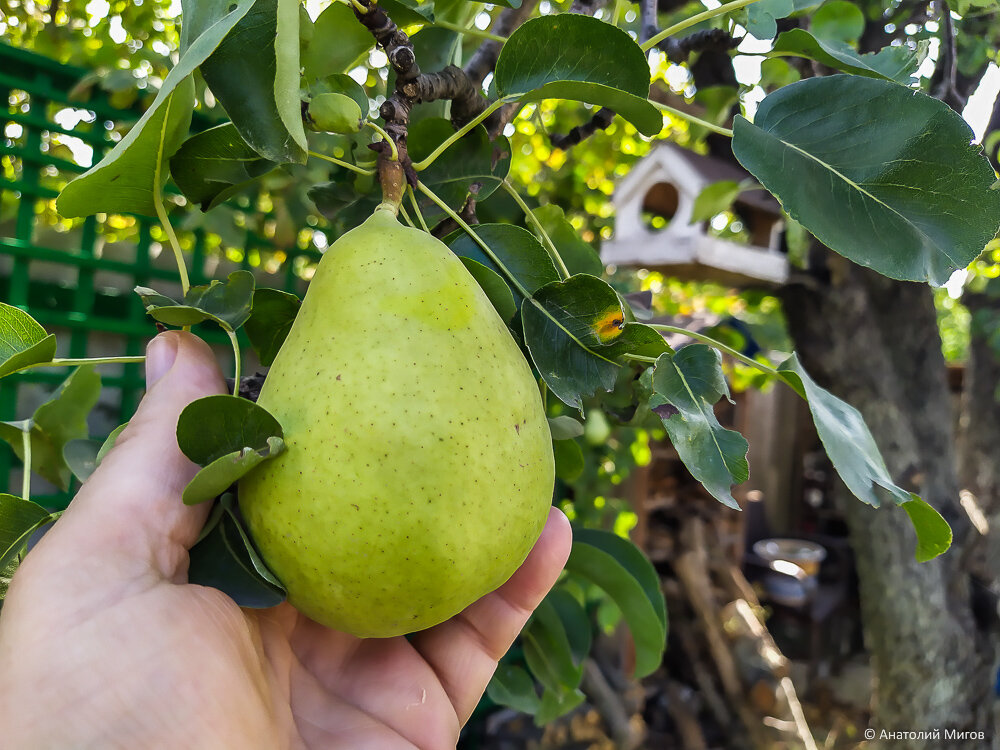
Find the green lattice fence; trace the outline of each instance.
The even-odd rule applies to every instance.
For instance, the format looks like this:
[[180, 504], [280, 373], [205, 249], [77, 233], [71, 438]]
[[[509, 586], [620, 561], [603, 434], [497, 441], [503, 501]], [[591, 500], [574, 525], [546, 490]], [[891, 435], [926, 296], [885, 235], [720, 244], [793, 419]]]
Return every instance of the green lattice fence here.
[[[0, 98], [8, 103], [0, 144], [0, 299], [27, 311], [59, 339], [59, 357], [140, 355], [155, 329], [132, 290], [137, 284], [179, 294], [178, 274], [168, 251], [161, 253], [165, 239], [158, 223], [145, 217], [100, 215], [70, 222], [55, 215], [54, 200], [62, 186], [113, 147], [124, 127], [138, 119], [142, 109], [125, 110], [114, 107], [88, 70], [64, 65], [32, 53], [0, 44]], [[272, 242], [247, 227], [232, 226], [228, 246], [217, 234], [201, 228], [181, 233], [194, 285], [237, 268], [248, 268], [257, 274], [260, 285], [302, 292], [296, 270], [319, 257], [307, 238], [277, 252]], [[105, 392], [89, 426], [98, 439], [132, 415], [144, 388], [142, 367], [135, 365], [110, 365], [101, 368]], [[26, 417], [67, 374], [65, 368], [36, 369], [3, 379], [0, 389], [0, 421]], [[0, 493], [13, 485], [11, 473], [20, 471], [20, 463], [7, 447], [0, 445]], [[220, 359], [225, 363], [229, 347], [222, 333], [207, 327], [201, 332], [208, 341], [220, 343]], [[68, 493], [52, 493], [39, 499], [55, 507], [65, 503]], [[251, 211], [259, 208], [246, 196], [235, 203]], [[193, 128], [200, 131], [213, 123], [196, 116]], [[270, 274], [261, 264], [268, 257]]]

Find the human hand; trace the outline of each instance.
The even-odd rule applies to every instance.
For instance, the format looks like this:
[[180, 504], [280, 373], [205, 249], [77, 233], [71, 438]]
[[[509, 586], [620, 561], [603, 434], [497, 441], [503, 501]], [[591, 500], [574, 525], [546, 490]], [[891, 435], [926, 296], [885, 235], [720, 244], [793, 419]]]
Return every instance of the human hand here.
[[319, 748], [439, 750], [456, 746], [459, 730], [474, 709], [500, 658], [554, 582], [568, 557], [571, 537], [568, 520], [556, 509], [528, 559], [507, 583], [450, 620], [413, 637], [363, 640], [324, 628], [285, 604], [267, 610], [243, 610], [219, 590], [187, 583], [188, 550], [199, 534], [209, 508], [183, 505], [180, 494], [197, 469], [178, 449], [174, 432], [179, 412], [193, 399], [225, 391], [222, 377], [207, 345], [191, 334], [170, 331], [155, 338], [147, 353], [147, 394], [125, 432], [58, 522], [29, 553], [11, 584], [0, 618], [0, 723], [5, 747], [39, 750], [74, 748], [180, 749]]

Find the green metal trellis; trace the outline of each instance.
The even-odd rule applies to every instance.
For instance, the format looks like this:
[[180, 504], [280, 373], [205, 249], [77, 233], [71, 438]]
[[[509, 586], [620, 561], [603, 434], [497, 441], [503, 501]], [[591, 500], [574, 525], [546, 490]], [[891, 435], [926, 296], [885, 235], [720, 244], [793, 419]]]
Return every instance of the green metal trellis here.
[[[111, 338], [124, 356], [141, 354], [154, 329], [132, 287], [178, 282], [176, 269], [158, 268], [150, 259], [158, 224], [149, 218], [135, 216], [134, 258], [128, 260], [102, 258], [99, 247], [104, 235], [115, 233], [105, 215], [91, 216], [58, 234], [58, 244], [39, 239], [39, 216], [52, 212], [51, 203], [64, 183], [87, 169], [65, 155], [67, 138], [92, 148], [94, 164], [114, 145], [115, 127], [137, 120], [142, 111], [117, 109], [95, 85], [84, 102], [70, 95], [91, 72], [84, 69], [62, 64], [36, 54], [0, 44], [0, 98], [8, 103], [0, 135], [0, 300], [25, 310], [60, 339], [60, 357], [87, 358], [94, 333]], [[133, 413], [144, 386], [142, 368], [137, 365], [102, 367], [103, 386], [118, 390], [116, 423], [125, 422]], [[24, 418], [18, 409], [25, 383], [57, 384], [67, 376], [66, 368], [35, 369], [3, 379], [0, 389], [0, 421]], [[193, 234], [189, 265], [192, 283], [206, 283], [207, 234], [197, 229]], [[293, 271], [295, 257], [318, 258], [314, 248], [308, 247], [288, 251], [280, 283], [268, 283], [294, 292], [299, 281]], [[0, 446], [0, 492], [8, 490], [10, 471], [20, 465], [12, 451]], [[247, 231], [247, 244], [242, 251], [242, 266], [250, 269], [251, 249], [269, 250], [268, 241]], [[96, 274], [110, 271], [123, 281], [111, 289], [95, 283]], [[70, 492], [38, 499], [55, 508], [65, 504]], [[38, 267], [60, 269], [58, 282], [32, 272]], [[68, 111], [81, 115], [75, 125], [55, 114]], [[218, 331], [205, 330], [207, 340], [226, 341]], [[212, 124], [196, 117], [195, 128], [199, 130]]]

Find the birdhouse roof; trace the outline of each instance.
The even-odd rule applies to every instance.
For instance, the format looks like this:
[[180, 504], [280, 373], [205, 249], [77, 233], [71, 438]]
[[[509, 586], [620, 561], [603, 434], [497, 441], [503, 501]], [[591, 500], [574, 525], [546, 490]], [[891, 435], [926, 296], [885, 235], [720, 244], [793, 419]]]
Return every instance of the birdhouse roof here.
[[[631, 170], [621, 182], [617, 192], [621, 199], [627, 199], [636, 188], [660, 181], [659, 175], [670, 178], [680, 188], [685, 188], [697, 195], [708, 184], [728, 180], [739, 183], [747, 179], [753, 179], [752, 175], [735, 163], [708, 155], [702, 155], [668, 142], [661, 142]], [[782, 214], [780, 204], [771, 194], [762, 189], [741, 192], [736, 202], [778, 217]], [[641, 200], [644, 189], [637, 197]]]

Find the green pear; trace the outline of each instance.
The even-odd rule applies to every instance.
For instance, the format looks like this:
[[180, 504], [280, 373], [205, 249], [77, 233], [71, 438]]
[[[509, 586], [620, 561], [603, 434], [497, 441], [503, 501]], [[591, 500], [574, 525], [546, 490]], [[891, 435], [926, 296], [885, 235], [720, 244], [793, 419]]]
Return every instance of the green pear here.
[[239, 503], [252, 536], [267, 564], [287, 588], [290, 604], [321, 624], [362, 637], [387, 637], [420, 630], [442, 622], [506, 581], [524, 560], [544, 526], [552, 496], [554, 469], [550, 436], [538, 388], [525, 359], [483, 291], [445, 245], [427, 233], [399, 225], [392, 208], [383, 203], [365, 223], [340, 237], [323, 256], [296, 319], [266, 378], [258, 400], [283, 426], [287, 451], [256, 469], [239, 482]]
[[350, 134], [359, 132], [364, 123], [361, 109], [358, 103], [349, 96], [339, 93], [321, 93], [312, 98], [308, 106], [309, 124], [316, 130], [333, 133]]

